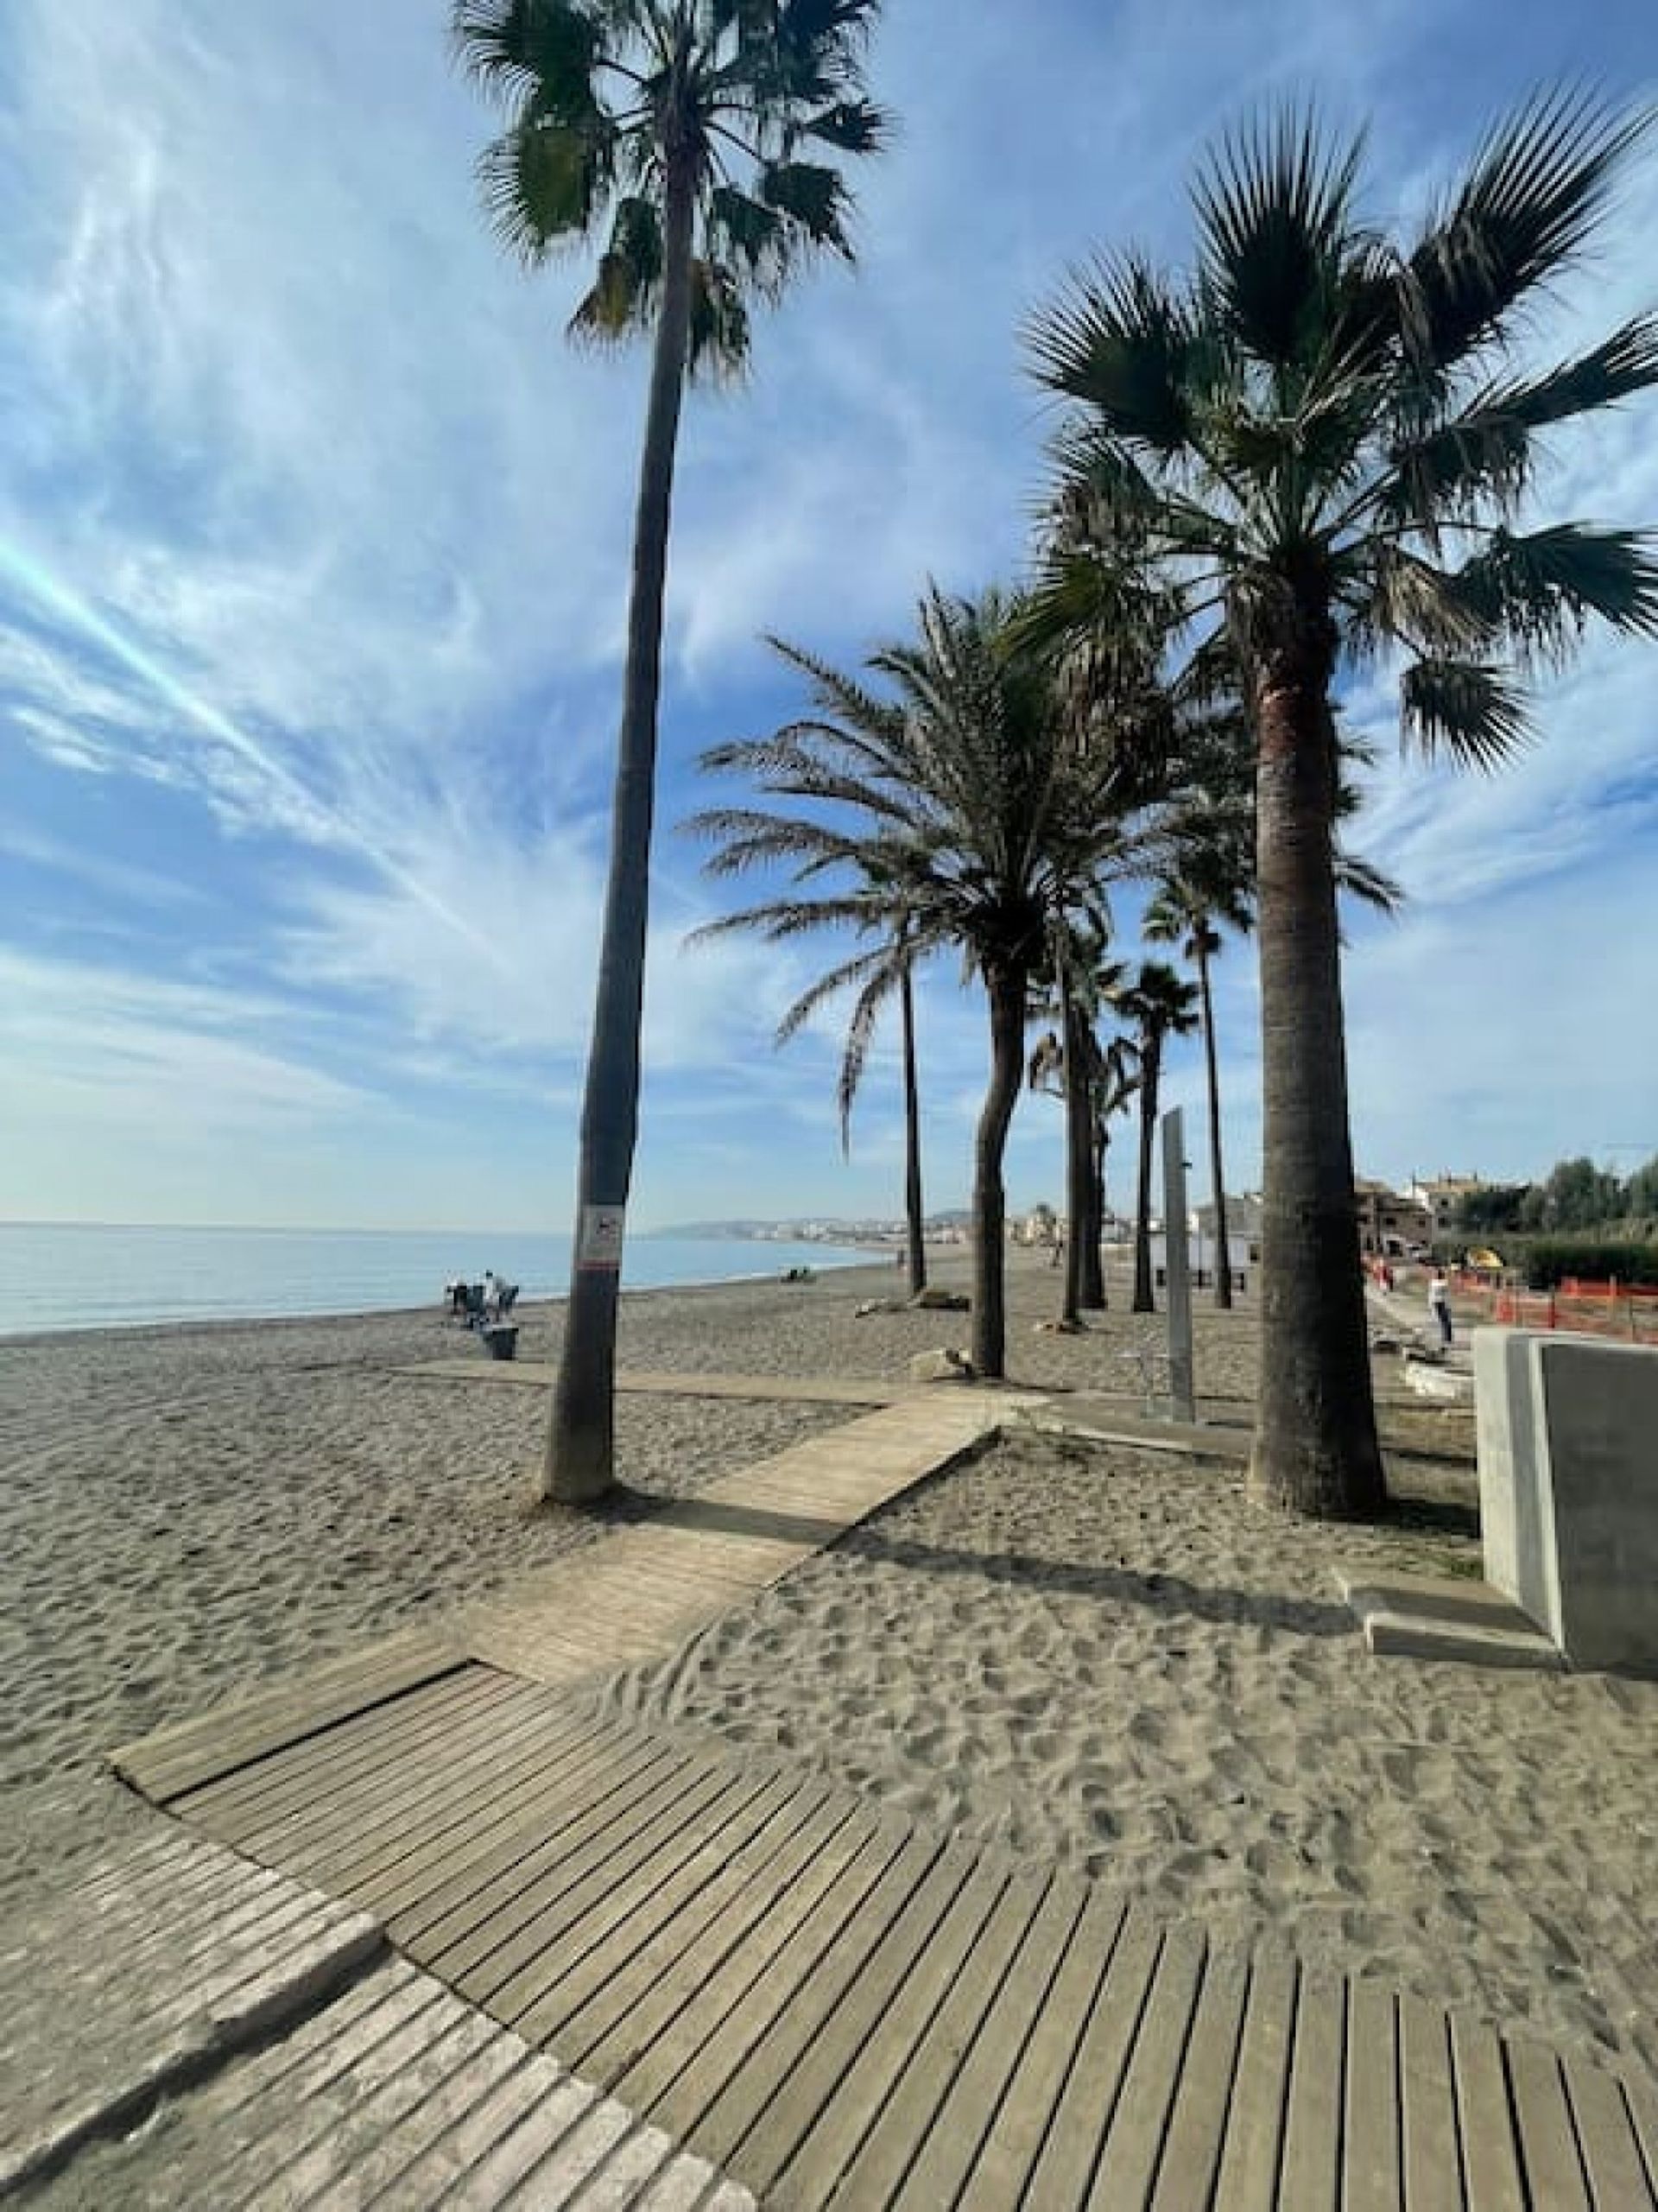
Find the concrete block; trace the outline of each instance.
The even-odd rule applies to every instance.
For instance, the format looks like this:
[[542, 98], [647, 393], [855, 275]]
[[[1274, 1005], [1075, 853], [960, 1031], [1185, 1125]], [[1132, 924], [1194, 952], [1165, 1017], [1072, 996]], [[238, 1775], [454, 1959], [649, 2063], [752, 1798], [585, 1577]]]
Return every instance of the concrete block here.
[[1482, 1328], [1474, 1334], [1478, 1443], [1483, 1535], [1488, 1577], [1545, 1630], [1575, 1666], [1622, 1669], [1658, 1676], [1658, 1350], [1553, 1333]]
[[1370, 1650], [1377, 1656], [1401, 1656], [1517, 1669], [1559, 1669], [1561, 1653], [1512, 1600], [1488, 1583], [1400, 1574], [1384, 1576], [1338, 1569], [1337, 1584], [1357, 1617]]

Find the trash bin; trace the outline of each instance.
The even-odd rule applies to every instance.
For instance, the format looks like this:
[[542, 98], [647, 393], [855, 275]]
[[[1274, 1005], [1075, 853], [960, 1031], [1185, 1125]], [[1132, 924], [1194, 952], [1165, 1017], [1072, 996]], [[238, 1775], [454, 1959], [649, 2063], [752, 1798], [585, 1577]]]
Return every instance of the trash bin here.
[[496, 1360], [510, 1360], [515, 1358], [519, 1326], [510, 1323], [487, 1324], [480, 1332], [488, 1347], [490, 1356]]

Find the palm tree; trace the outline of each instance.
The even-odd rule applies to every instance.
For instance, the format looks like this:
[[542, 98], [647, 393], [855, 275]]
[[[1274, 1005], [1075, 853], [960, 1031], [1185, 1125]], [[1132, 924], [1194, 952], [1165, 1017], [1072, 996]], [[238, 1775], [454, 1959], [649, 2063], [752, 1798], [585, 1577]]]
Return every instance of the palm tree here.
[[[1116, 1011], [1131, 1030], [1137, 1062], [1141, 1128], [1135, 1243], [1135, 1277], [1131, 1310], [1136, 1313], [1155, 1311], [1150, 1245], [1154, 1145], [1163, 1052], [1168, 1038], [1192, 1033], [1198, 1027], [1197, 992], [1164, 962], [1142, 961], [1132, 983], [1116, 993]], [[1185, 1234], [1185, 1223], [1165, 1222], [1166, 1239]]]
[[1115, 841], [1132, 774], [1107, 746], [1083, 745], [1055, 697], [1049, 666], [1010, 645], [1017, 605], [993, 591], [971, 602], [930, 589], [921, 605], [915, 640], [880, 649], [866, 663], [880, 690], [788, 645], [777, 649], [808, 681], [816, 712], [765, 738], [719, 745], [704, 757], [705, 767], [746, 774], [774, 807], [706, 809], [688, 826], [720, 842], [710, 866], [727, 877], [778, 863], [794, 865], [795, 891], [725, 919], [725, 928], [756, 928], [777, 938], [828, 925], [877, 932], [904, 916], [913, 958], [953, 946], [984, 983], [989, 998], [992, 1067], [975, 1143], [972, 1362], [981, 1376], [999, 1378], [1005, 1370], [1005, 1198], [1002, 1170], [1007, 1133], [1022, 1079], [1028, 985], [1041, 962], [1054, 915], [1091, 897], [1099, 862]]
[[1050, 951], [1052, 989], [1038, 995], [1033, 1008], [1038, 1017], [1057, 1012], [1061, 1028], [1044, 1033], [1030, 1055], [1027, 1075], [1030, 1088], [1060, 1097], [1066, 1108], [1066, 1204], [1068, 1222], [1061, 1320], [1079, 1327], [1083, 1309], [1103, 1311], [1107, 1304], [1100, 1251], [1104, 1226], [1104, 1164], [1111, 1118], [1125, 1106], [1137, 1080], [1128, 1072], [1133, 1051], [1118, 1037], [1102, 1046], [1097, 1025], [1102, 1009], [1113, 999], [1127, 973], [1123, 963], [1101, 960], [1106, 936], [1096, 916], [1059, 928]]
[[[878, 944], [837, 964], [798, 997], [779, 1021], [775, 1042], [781, 1046], [794, 1037], [825, 1003], [855, 988], [838, 1078], [837, 1097], [843, 1152], [850, 1151], [851, 1120], [879, 1016], [889, 999], [896, 998], [900, 1014], [902, 1094], [904, 1099], [906, 1258], [909, 1294], [916, 1297], [927, 1286], [914, 984], [914, 957], [908, 919], [890, 897], [890, 888], [865, 874], [865, 855], [855, 838], [848, 837], [839, 858], [845, 869], [865, 878], [866, 915], [860, 927], [877, 932]], [[845, 913], [824, 914], [818, 901], [783, 899], [704, 924], [686, 941], [693, 942], [744, 929], [759, 929], [775, 941], [847, 920]], [[724, 854], [709, 862], [709, 872], [723, 872]], [[705, 818], [694, 816], [687, 827], [701, 828]]]
[[1196, 185], [1197, 269], [1171, 282], [1136, 255], [1100, 263], [1035, 319], [1030, 334], [1038, 379], [1074, 405], [1058, 450], [1065, 498], [1178, 574], [1193, 620], [1215, 618], [1243, 669], [1256, 763], [1259, 910], [1265, 1091], [1262, 1338], [1253, 1479], [1257, 1493], [1319, 1516], [1368, 1514], [1384, 1500], [1357, 1258], [1332, 849], [1336, 784], [1332, 689], [1344, 667], [1402, 648], [1403, 727], [1425, 751], [1490, 768], [1511, 755], [1526, 732], [1524, 672], [1564, 660], [1592, 618], [1624, 632], [1658, 633], [1658, 565], [1649, 537], [1570, 523], [1522, 529], [1542, 434], [1658, 383], [1658, 319], [1638, 318], [1572, 361], [1538, 372], [1516, 363], [1513, 348], [1603, 221], [1613, 182], [1649, 118], [1617, 116], [1588, 96], [1561, 92], [1536, 99], [1486, 137], [1464, 181], [1402, 245], [1385, 241], [1357, 212], [1360, 145], [1331, 143], [1313, 122], [1288, 115], [1230, 140]]
[[654, 327], [654, 350], [638, 489], [623, 707], [593, 1029], [584, 1096], [573, 1274], [541, 1494], [568, 1502], [595, 1499], [612, 1485], [615, 1343], [623, 1226], [636, 1142], [664, 590], [678, 427], [687, 373], [699, 364], [732, 372], [748, 352], [747, 296], [776, 297], [802, 257], [826, 248], [851, 259], [846, 187], [834, 165], [801, 158], [803, 149], [864, 155], [880, 146], [885, 118], [863, 95], [863, 57], [881, 0], [456, 0], [452, 32], [463, 66], [506, 110], [505, 127], [479, 163], [485, 204], [503, 243], [532, 268], [561, 248], [604, 237], [593, 282], [572, 318], [576, 336], [609, 343]]
[[1142, 929], [1148, 941], [1180, 944], [1182, 956], [1195, 967], [1206, 1075], [1212, 1184], [1216, 1219], [1216, 1306], [1230, 1310], [1232, 1300], [1211, 964], [1221, 948], [1223, 929], [1246, 935], [1253, 925], [1253, 856], [1247, 845], [1234, 838], [1191, 848], [1165, 877], [1142, 918]]

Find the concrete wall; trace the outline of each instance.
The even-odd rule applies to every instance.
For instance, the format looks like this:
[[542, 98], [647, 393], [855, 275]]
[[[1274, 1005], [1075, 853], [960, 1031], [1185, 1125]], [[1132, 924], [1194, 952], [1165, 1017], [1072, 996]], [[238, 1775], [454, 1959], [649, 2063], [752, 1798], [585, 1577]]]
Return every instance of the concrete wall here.
[[1487, 1578], [1532, 1615], [1577, 1666], [1623, 1668], [1658, 1676], [1658, 1349], [1617, 1345], [1566, 1334], [1491, 1328], [1475, 1331], [1474, 1350], [1481, 1511]]

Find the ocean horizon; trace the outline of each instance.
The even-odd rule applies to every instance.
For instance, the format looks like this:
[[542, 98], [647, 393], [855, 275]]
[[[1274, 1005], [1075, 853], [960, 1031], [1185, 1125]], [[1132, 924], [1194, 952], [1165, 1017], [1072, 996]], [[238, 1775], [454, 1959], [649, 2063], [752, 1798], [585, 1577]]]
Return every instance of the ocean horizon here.
[[[440, 1308], [445, 1283], [458, 1277], [477, 1282], [490, 1270], [518, 1286], [525, 1301], [566, 1295], [572, 1244], [568, 1233], [338, 1230], [0, 1222], [0, 1336], [181, 1322], [295, 1318]], [[833, 1268], [870, 1263], [879, 1255], [849, 1246], [742, 1238], [689, 1238], [641, 1231], [624, 1246], [623, 1289], [667, 1288], [765, 1278], [796, 1266]]]

